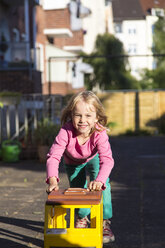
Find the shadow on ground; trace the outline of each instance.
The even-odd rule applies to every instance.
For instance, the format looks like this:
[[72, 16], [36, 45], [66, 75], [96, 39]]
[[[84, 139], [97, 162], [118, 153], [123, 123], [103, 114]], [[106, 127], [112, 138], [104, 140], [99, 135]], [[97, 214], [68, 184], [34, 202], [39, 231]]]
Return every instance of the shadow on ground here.
[[[14, 247], [18, 248], [31, 247], [35, 247], [36, 244], [38, 248], [39, 247], [43, 247], [43, 240], [40, 239], [36, 237], [35, 238], [30, 236], [30, 233], [33, 231], [43, 234], [43, 227], [44, 223], [43, 222], [28, 220], [23, 219], [11, 218], [1, 216], [0, 219], [1, 226], [5, 227], [4, 228], [0, 228], [0, 246], [3, 247]], [[14, 230], [19, 230], [15, 228], [20, 228], [20, 232]], [[29, 245], [24, 245], [23, 243], [27, 243]], [[7, 227], [11, 226], [10, 227], [10, 228]]]
[[34, 171], [45, 172], [45, 166], [47, 166], [43, 163], [41, 163], [37, 160], [21, 160], [15, 163], [13, 162], [14, 163], [9, 163], [1, 161], [0, 162], [0, 167], [1, 165], [1, 164], [7, 168], [14, 168], [18, 170], [29, 170]]

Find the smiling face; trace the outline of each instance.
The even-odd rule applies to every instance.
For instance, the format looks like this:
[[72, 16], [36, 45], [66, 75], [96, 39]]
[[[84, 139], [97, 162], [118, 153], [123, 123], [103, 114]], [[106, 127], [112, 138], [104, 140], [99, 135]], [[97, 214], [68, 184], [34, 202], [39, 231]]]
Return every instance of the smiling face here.
[[73, 125], [75, 128], [77, 132], [77, 135], [82, 135], [80, 136], [88, 137], [90, 134], [95, 125], [98, 120], [96, 115], [96, 111], [94, 106], [89, 104], [82, 100], [79, 100], [76, 104], [72, 114], [72, 121]]

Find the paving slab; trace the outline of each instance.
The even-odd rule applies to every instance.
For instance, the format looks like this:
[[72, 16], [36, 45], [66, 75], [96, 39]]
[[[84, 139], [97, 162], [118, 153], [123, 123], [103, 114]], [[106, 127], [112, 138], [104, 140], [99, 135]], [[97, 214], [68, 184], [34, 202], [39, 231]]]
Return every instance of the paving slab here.
[[[111, 144], [115, 161], [115, 167], [112, 172], [111, 176], [113, 212], [112, 227], [116, 237], [116, 241], [112, 244], [107, 245], [104, 247], [115, 248], [165, 248], [165, 237], [164, 233], [165, 221], [165, 210], [164, 212], [165, 201], [165, 137], [111, 137]], [[30, 247], [43, 248], [44, 203], [47, 198], [45, 179], [45, 165], [40, 163], [36, 160], [22, 160], [17, 163], [5, 163], [0, 160], [0, 247], [5, 248], [13, 247], [18, 248]], [[60, 188], [68, 188], [68, 180], [63, 167], [61, 165], [60, 170]]]

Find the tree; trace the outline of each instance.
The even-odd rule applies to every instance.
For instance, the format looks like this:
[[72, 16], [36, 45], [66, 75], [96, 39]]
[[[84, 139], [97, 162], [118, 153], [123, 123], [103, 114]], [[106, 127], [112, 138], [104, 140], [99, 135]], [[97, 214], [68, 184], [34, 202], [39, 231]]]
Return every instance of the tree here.
[[[155, 23], [154, 28], [153, 40], [154, 46], [153, 51], [154, 49], [154, 53], [163, 54], [165, 54], [165, 41], [164, 43], [165, 39], [165, 19], [163, 17], [159, 17], [158, 21]], [[158, 67], [161, 63], [161, 62], [165, 60], [164, 57], [157, 57]]]
[[102, 35], [98, 35], [95, 43], [95, 47], [94, 52], [88, 55], [87, 54], [83, 54], [85, 62], [91, 64], [94, 69], [94, 73], [93, 73], [92, 77], [88, 77], [86, 80], [88, 89], [92, 89], [96, 84], [100, 88], [104, 90], [115, 89], [124, 89], [137, 88], [137, 82], [135, 78], [133, 78], [128, 70], [126, 70], [126, 66], [128, 62], [126, 57], [121, 55], [124, 55], [124, 51], [122, 42], [110, 34], [106, 33]]
[[[152, 70], [145, 69], [143, 72], [143, 75], [141, 83], [142, 88], [148, 88], [152, 89], [157, 88], [165, 88], [165, 56], [160, 56], [156, 57], [156, 68]], [[158, 21], [155, 23], [154, 27], [153, 40], [154, 44], [153, 48], [153, 52], [157, 54], [165, 54], [165, 20], [163, 17], [159, 17]]]
[[162, 61], [161, 63], [156, 69], [152, 70], [145, 69], [143, 72], [142, 79], [140, 83], [142, 89], [156, 89], [161, 88], [161, 89], [165, 88], [165, 60], [164, 62]]

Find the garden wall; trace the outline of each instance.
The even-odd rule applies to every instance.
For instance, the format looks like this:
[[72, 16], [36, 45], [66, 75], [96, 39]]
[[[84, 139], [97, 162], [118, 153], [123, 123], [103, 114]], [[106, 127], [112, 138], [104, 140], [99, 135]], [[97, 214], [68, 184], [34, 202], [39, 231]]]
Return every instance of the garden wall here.
[[105, 107], [108, 118], [108, 122], [112, 122], [111, 134], [117, 134], [122, 133], [128, 130], [133, 130], [131, 131], [140, 130], [146, 130], [157, 133], [163, 124], [165, 129], [165, 90], [156, 90], [154, 91], [114, 91], [99, 93], [98, 96], [102, 102]]

